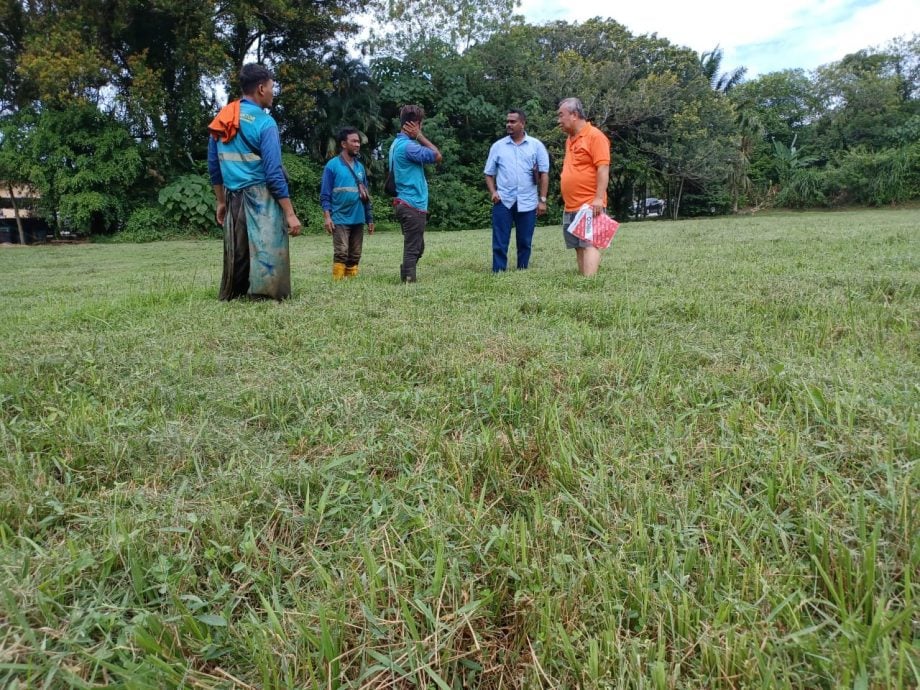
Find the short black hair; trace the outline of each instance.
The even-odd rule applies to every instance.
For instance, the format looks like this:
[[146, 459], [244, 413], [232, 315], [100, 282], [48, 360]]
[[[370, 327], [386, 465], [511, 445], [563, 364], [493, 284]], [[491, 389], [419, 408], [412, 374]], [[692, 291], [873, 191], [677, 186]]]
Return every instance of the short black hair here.
[[241, 69], [239, 75], [240, 86], [243, 94], [251, 94], [262, 84], [273, 79], [272, 73], [263, 65], [259, 63], [247, 63]]
[[421, 122], [425, 115], [425, 112], [423, 107], [419, 105], [406, 105], [401, 108], [400, 115], [400, 124], [404, 125], [408, 122]]
[[518, 115], [521, 121], [526, 124], [527, 119], [526, 115], [524, 111], [519, 109], [510, 109], [507, 111], [507, 115], [514, 114]]
[[360, 134], [357, 128], [349, 126], [346, 126], [339, 130], [337, 137], [337, 141], [340, 145], [347, 140], [350, 135], [355, 134]]

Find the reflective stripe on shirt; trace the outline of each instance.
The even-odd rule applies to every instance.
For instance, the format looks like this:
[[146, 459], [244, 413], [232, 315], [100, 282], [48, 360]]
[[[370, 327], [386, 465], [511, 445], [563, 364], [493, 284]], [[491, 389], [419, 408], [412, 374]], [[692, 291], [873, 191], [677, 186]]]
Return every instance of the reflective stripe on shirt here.
[[261, 161], [261, 156], [254, 153], [241, 153], [226, 151], [218, 151], [218, 158], [223, 161], [246, 162]]

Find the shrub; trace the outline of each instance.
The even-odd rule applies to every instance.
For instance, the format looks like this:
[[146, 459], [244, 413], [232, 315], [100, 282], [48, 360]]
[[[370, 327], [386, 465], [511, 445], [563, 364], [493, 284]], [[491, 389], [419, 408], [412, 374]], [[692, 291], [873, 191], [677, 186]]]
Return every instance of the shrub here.
[[776, 205], [793, 208], [801, 208], [824, 205], [826, 201], [825, 187], [827, 182], [826, 175], [823, 171], [813, 168], [806, 168], [795, 171], [782, 188], [776, 198]]
[[876, 206], [899, 203], [920, 197], [920, 144], [872, 152], [852, 151], [844, 155], [839, 164], [839, 177], [846, 199], [856, 203]]
[[294, 154], [284, 153], [282, 157], [288, 179], [291, 202], [302, 224], [304, 232], [323, 232], [322, 214], [319, 202], [320, 187], [322, 172], [322, 167], [306, 157]]
[[158, 206], [145, 206], [137, 209], [132, 212], [124, 229], [117, 235], [118, 241], [141, 243], [173, 238], [182, 235], [179, 230], [168, 216], [163, 208]]
[[434, 174], [429, 180], [429, 200], [430, 222], [433, 229], [452, 230], [471, 228], [482, 228], [491, 226], [491, 206], [482, 188], [474, 188], [454, 178]]
[[186, 175], [178, 178], [162, 189], [159, 194], [159, 202], [165, 211], [167, 218], [181, 231], [193, 234], [203, 234], [220, 235], [221, 231], [215, 220], [216, 203], [211, 186], [207, 178], [201, 175]]

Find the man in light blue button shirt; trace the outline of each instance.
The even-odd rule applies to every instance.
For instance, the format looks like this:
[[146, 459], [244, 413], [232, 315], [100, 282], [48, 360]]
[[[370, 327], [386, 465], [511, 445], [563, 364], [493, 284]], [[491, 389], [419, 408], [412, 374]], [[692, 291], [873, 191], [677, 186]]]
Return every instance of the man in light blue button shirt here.
[[[484, 171], [486, 183], [493, 204], [492, 215], [493, 241], [493, 273], [507, 270], [507, 258], [512, 223], [516, 229], [517, 269], [524, 269], [528, 267], [537, 215], [545, 214], [548, 188], [549, 156], [542, 142], [525, 134], [526, 118], [524, 111], [513, 109], [508, 112], [506, 123], [507, 136], [494, 143], [491, 147]], [[539, 178], [539, 190], [535, 179]]]

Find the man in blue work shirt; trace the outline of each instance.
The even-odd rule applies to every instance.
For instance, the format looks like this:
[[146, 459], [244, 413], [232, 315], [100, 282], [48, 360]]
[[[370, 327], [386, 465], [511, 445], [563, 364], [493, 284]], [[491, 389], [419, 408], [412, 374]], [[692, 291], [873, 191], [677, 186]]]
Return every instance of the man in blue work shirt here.
[[367, 222], [369, 235], [375, 233], [366, 170], [357, 157], [361, 147], [360, 134], [356, 128], [346, 126], [339, 133], [337, 138], [342, 152], [326, 164], [321, 182], [320, 201], [324, 216], [324, 228], [333, 238], [333, 280], [357, 276], [363, 245], [363, 225]]
[[225, 106], [209, 127], [208, 166], [210, 179], [217, 200], [216, 219], [224, 228], [224, 264], [219, 299], [228, 301], [244, 295], [280, 300], [290, 296], [290, 266], [288, 237], [284, 230], [286, 223], [292, 236], [300, 234], [301, 224], [292, 206], [287, 182], [282, 168], [280, 139], [276, 122], [265, 111], [273, 103], [274, 83], [271, 73], [261, 64], [251, 63], [243, 66], [239, 76], [243, 97]]
[[542, 142], [525, 134], [526, 116], [522, 110], [512, 109], [507, 113], [506, 130], [508, 135], [492, 145], [484, 170], [486, 184], [492, 200], [492, 272], [501, 272], [506, 270], [511, 227], [513, 222], [516, 233], [517, 269], [524, 269], [528, 267], [537, 215], [545, 215], [548, 189], [549, 156]]
[[403, 262], [400, 268], [401, 281], [405, 283], [416, 282], [416, 266], [424, 251], [424, 233], [427, 222], [428, 188], [423, 165], [442, 162], [441, 152], [420, 132], [425, 111], [418, 105], [405, 105], [400, 112], [401, 129], [389, 150], [389, 166], [395, 179], [397, 195], [393, 202], [396, 217], [400, 224], [404, 238]]

